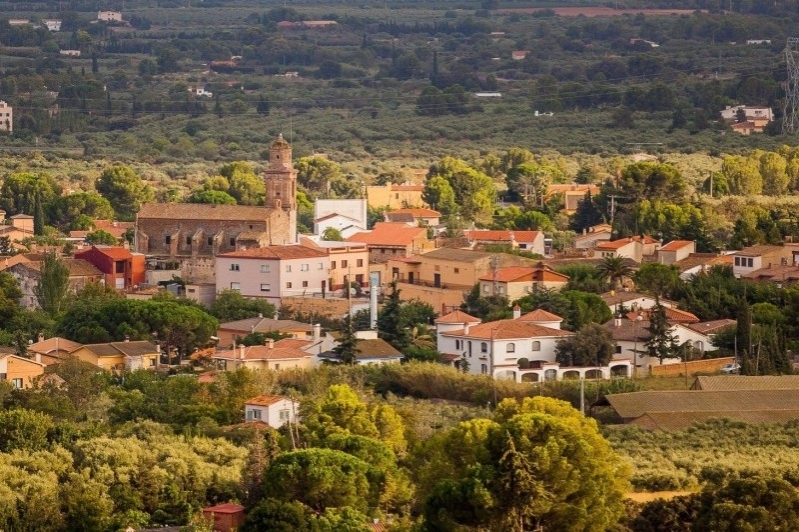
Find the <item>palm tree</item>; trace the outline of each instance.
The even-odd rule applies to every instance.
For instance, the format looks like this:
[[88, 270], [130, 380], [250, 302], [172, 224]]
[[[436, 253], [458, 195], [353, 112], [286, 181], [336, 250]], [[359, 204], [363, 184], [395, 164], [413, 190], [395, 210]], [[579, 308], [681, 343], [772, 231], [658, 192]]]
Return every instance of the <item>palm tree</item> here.
[[423, 349], [436, 349], [436, 344], [431, 329], [424, 325], [417, 325], [412, 328], [411, 333], [411, 345]]
[[608, 280], [613, 289], [617, 289], [621, 286], [623, 279], [632, 277], [633, 270], [626, 262], [625, 257], [606, 257], [602, 263], [597, 266], [597, 271], [602, 278]]

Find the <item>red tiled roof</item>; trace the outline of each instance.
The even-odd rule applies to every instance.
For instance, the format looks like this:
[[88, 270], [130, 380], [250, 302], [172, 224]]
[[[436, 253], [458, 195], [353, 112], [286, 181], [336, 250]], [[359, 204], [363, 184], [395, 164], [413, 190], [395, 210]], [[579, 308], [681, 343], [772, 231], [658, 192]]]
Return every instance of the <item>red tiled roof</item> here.
[[550, 184], [547, 188], [547, 193], [576, 192], [586, 193], [590, 190], [593, 195], [600, 193], [600, 189], [597, 185], [591, 184]]
[[[698, 317], [692, 313], [675, 308], [664, 307], [667, 320], [670, 322], [683, 323], [696, 323], [700, 321]], [[643, 319], [648, 321], [651, 309], [640, 310], [640, 313]], [[639, 312], [631, 312], [625, 316], [630, 320], [634, 320], [638, 317]]]
[[470, 230], [472, 231], [465, 231], [465, 236], [471, 240], [480, 241], [496, 241], [509, 242], [513, 241], [520, 242], [532, 242], [538, 237], [539, 231], [486, 230]]
[[327, 252], [302, 245], [290, 245], [288, 246], [272, 246], [235, 251], [219, 254], [218, 257], [229, 258], [245, 258], [275, 260], [282, 260], [327, 257]]
[[353, 235], [345, 240], [349, 242], [358, 242], [378, 246], [408, 246], [416, 239], [423, 236], [426, 237], [427, 233], [427, 228], [411, 227], [404, 223], [386, 222], [377, 222], [371, 232], [360, 232]]
[[307, 346], [313, 342], [309, 340], [294, 338], [285, 338], [275, 342], [274, 346], [277, 348], [284, 348], [301, 349]]
[[457, 336], [463, 336], [468, 338], [489, 339], [505, 339], [524, 338], [547, 337], [559, 337], [572, 336], [574, 333], [562, 330], [542, 326], [534, 323], [510, 319], [484, 323], [470, 327], [469, 332], [460, 331], [456, 331], [441, 333], [442, 335]]
[[405, 209], [397, 209], [386, 212], [390, 215], [397, 214], [410, 214], [415, 217], [440, 217], [441, 213], [437, 211], [431, 209], [419, 208], [409, 208]]
[[559, 316], [549, 312], [542, 309], [537, 309], [532, 311], [521, 316], [517, 321], [530, 322], [549, 322], [553, 321], [562, 322], [563, 318]]
[[[132, 253], [123, 247], [119, 246], [92, 246], [92, 248], [109, 257], [115, 259], [124, 260], [132, 258]], [[75, 257], [79, 258], [91, 249], [76, 253]]]
[[443, 324], [452, 323], [458, 324], [469, 323], [479, 323], [481, 320], [466, 313], [460, 310], [454, 310], [454, 311], [435, 319], [435, 323], [445, 323]]
[[260, 206], [172, 203], [148, 203], [142, 205], [137, 216], [138, 219], [197, 220], [252, 221], [263, 222], [271, 217], [276, 210]]
[[418, 191], [420, 192], [424, 190], [425, 186], [423, 185], [391, 185], [390, 189], [392, 192], [409, 191]]
[[269, 406], [278, 402], [284, 399], [288, 399], [287, 397], [281, 396], [264, 395], [260, 395], [246, 400], [245, 403], [247, 405], [264, 406]]
[[661, 251], [676, 251], [690, 245], [694, 243], [693, 241], [681, 240], [674, 240], [665, 245], [658, 250]]
[[267, 346], [250, 346], [244, 348], [245, 355], [243, 359], [240, 357], [240, 347], [237, 347], [235, 351], [231, 350], [220, 351], [212, 358], [228, 360], [273, 360], [295, 359], [304, 358], [311, 355], [299, 349], [293, 348], [283, 348], [276, 347], [270, 348]]

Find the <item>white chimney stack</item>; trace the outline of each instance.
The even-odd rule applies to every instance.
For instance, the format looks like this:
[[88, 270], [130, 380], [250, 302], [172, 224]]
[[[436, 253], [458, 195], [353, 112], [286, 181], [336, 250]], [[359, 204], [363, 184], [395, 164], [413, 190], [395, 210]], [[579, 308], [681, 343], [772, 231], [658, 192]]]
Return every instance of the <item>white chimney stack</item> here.
[[321, 338], [321, 324], [318, 323], [313, 325], [313, 338], [314, 342], [318, 342]]
[[239, 346], [239, 357], [241, 360], [245, 359], [245, 347], [243, 344]]
[[268, 338], [266, 343], [266, 347], [269, 349], [274, 349], [274, 346], [275, 342], [273, 338]]
[[513, 308], [513, 319], [519, 319], [521, 316], [521, 308], [517, 303]]
[[617, 314], [614, 321], [614, 326], [617, 327], [621, 327], [621, 315], [619, 314]]
[[45, 340], [45, 337], [43, 333], [39, 333], [38, 336], [38, 342], [41, 342]]
[[463, 329], [464, 335], [468, 334], [470, 329], [470, 325], [468, 322], [464, 322], [464, 327]]
[[41, 354], [39, 353], [35, 353], [35, 362], [40, 363], [41, 363]]

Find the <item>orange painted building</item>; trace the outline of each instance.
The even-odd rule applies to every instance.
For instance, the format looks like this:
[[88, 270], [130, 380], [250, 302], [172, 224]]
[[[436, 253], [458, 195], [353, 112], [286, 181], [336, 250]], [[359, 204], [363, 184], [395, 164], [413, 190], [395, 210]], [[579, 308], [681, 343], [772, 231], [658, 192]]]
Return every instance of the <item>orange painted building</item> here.
[[126, 248], [114, 246], [93, 246], [89, 249], [75, 254], [75, 258], [82, 259], [90, 263], [103, 273], [106, 284], [119, 290], [127, 289], [145, 283], [145, 255], [138, 253], [132, 253]]

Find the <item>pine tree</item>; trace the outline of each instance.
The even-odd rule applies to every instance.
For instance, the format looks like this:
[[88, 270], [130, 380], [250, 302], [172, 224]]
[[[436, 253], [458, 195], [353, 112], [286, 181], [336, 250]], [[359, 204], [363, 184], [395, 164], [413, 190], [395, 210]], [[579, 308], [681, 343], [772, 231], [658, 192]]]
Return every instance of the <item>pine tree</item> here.
[[602, 214], [595, 204], [589, 190], [583, 199], [579, 201], [571, 224], [573, 229], [578, 233], [600, 223], [604, 220]]
[[333, 350], [341, 364], [353, 365], [357, 363], [357, 339], [355, 335], [352, 323], [352, 317], [350, 314], [346, 321], [346, 325], [343, 329], [341, 338], [338, 340], [338, 344]]
[[96, 74], [99, 72], [99, 68], [97, 56], [98, 55], [94, 54], [92, 56], [92, 73]]
[[41, 195], [38, 191], [34, 196], [34, 209], [33, 213], [34, 217], [34, 235], [40, 236], [44, 234], [45, 218], [43, 204], [41, 200]]
[[649, 357], [656, 357], [660, 360], [661, 364], [665, 358], [671, 357], [678, 346], [667, 319], [665, 307], [658, 301], [650, 310], [649, 317], [650, 324], [646, 329], [650, 335], [649, 339], [644, 343]]
[[395, 279], [390, 285], [391, 291], [388, 295], [387, 300], [378, 316], [377, 323], [377, 327], [380, 337], [398, 350], [404, 349], [409, 344], [409, 333], [405, 328], [405, 324], [402, 318], [400, 294], [401, 290], [397, 289], [397, 282]]

